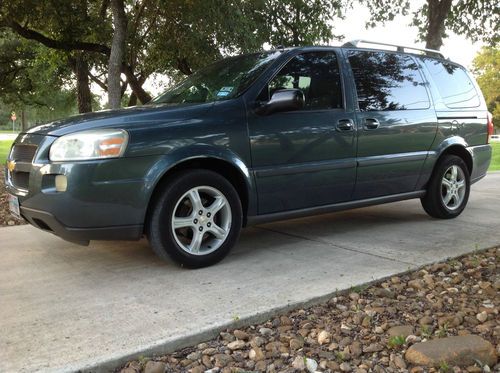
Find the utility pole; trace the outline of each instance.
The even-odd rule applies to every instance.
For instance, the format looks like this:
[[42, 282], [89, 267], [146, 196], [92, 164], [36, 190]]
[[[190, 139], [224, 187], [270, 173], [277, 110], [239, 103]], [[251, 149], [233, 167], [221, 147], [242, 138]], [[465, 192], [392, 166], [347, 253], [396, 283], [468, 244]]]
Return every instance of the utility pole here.
[[13, 112], [11, 113], [12, 127], [12, 132], [15, 132], [15, 124], [16, 118], [17, 120], [16, 114], [17, 113]]

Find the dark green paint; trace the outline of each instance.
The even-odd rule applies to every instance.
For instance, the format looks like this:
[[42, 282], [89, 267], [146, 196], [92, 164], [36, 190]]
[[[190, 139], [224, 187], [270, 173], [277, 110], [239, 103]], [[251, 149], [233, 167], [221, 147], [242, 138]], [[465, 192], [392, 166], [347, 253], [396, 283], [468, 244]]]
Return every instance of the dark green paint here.
[[[432, 106], [427, 109], [395, 111], [363, 112], [358, 111], [353, 76], [342, 48], [310, 47], [286, 50], [242, 95], [233, 99], [213, 103], [171, 106], [155, 105], [81, 115], [37, 127], [18, 137], [15, 144], [37, 144], [38, 150], [33, 164], [18, 165], [30, 170], [29, 191], [21, 191], [8, 184], [7, 191], [19, 197], [23, 213], [32, 224], [38, 225], [33, 218], [40, 219], [55, 233], [69, 240], [85, 241], [91, 239], [135, 239], [141, 236], [150, 198], [161, 179], [175, 177], [170, 171], [182, 168], [184, 164], [203, 162], [204, 167], [218, 168], [231, 171], [231, 182], [242, 186], [247, 202], [246, 213], [249, 223], [355, 207], [421, 196], [435, 163], [441, 154], [451, 147], [458, 147], [469, 154], [473, 165], [471, 180], [477, 180], [485, 175], [491, 156], [491, 149], [486, 143], [486, 107], [483, 100], [478, 110], [451, 110], [440, 103], [438, 91], [427, 82], [427, 89]], [[270, 115], [259, 115], [254, 112], [256, 98], [262, 88], [283, 65], [300, 52], [318, 50], [336, 52], [341, 69], [344, 109], [274, 113]], [[50, 146], [58, 136], [94, 128], [120, 128], [129, 132], [129, 144], [123, 158], [69, 163], [49, 162], [48, 157]], [[57, 173], [68, 176], [68, 191], [63, 193], [54, 192], [53, 179]], [[353, 122], [353, 130], [341, 131], [336, 126], [343, 121]], [[366, 129], [366, 119], [376, 119], [380, 124], [377, 129]], [[421, 65], [423, 77], [427, 74]]]

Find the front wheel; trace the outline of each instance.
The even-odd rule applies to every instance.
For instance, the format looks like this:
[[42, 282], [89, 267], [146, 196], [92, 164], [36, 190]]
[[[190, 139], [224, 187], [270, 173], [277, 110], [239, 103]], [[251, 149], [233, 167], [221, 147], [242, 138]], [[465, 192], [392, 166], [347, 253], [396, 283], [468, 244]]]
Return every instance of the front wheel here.
[[426, 195], [420, 200], [425, 211], [432, 217], [444, 219], [456, 218], [465, 208], [468, 201], [470, 190], [470, 178], [469, 171], [466, 164], [460, 157], [453, 155], [445, 155], [436, 166], [428, 186]]
[[194, 268], [204, 267], [216, 263], [225, 257], [238, 239], [242, 224], [242, 211], [240, 199], [232, 184], [223, 177], [212, 171], [198, 169], [185, 171], [176, 175], [173, 181], [165, 185], [153, 202], [151, 215], [147, 225], [147, 235], [151, 246], [157, 255], [163, 259], [169, 257], [183, 266]]

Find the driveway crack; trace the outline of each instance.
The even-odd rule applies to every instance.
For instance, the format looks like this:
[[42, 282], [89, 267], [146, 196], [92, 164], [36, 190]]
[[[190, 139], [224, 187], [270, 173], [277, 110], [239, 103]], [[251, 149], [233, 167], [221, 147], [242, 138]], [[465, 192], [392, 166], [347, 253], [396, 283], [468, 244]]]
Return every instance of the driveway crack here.
[[278, 230], [256, 226], [254, 228], [279, 234], [308, 241], [324, 244], [337, 248], [357, 253], [371, 256], [412, 266], [416, 265], [414, 263], [408, 262], [396, 259], [382, 255], [370, 253], [365, 251], [357, 250], [352, 248], [339, 245], [323, 240], [306, 237], [300, 235], [284, 232]]

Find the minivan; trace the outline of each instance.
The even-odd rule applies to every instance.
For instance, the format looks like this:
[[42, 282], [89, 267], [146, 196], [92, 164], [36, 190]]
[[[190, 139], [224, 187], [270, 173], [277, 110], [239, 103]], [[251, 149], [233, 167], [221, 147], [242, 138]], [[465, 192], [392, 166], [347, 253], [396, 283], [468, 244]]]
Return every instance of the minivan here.
[[70, 241], [86, 244], [91, 240], [138, 240], [145, 235], [158, 257], [171, 259], [187, 267], [203, 267], [220, 261], [237, 242], [242, 226], [410, 199], [419, 198], [425, 211], [433, 218], [446, 219], [457, 217], [466, 208], [471, 184], [485, 177], [491, 158], [489, 137], [493, 132], [493, 124], [480, 90], [471, 74], [462, 66], [444, 58], [438, 51], [398, 46], [389, 51], [387, 44], [355, 40], [340, 47], [309, 47], [283, 48], [227, 58], [200, 70], [143, 106], [85, 114], [37, 126], [18, 136], [8, 156], [6, 182], [12, 212], [37, 227]]

